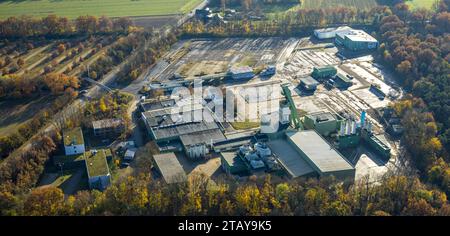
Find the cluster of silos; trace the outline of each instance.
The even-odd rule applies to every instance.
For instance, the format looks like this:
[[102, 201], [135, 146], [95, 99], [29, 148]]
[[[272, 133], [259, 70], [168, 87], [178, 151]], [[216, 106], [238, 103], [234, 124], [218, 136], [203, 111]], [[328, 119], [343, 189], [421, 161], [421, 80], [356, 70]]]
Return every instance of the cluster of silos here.
[[290, 120], [290, 114], [291, 112], [288, 106], [281, 106], [279, 110], [279, 111], [261, 115], [261, 119], [260, 122], [261, 128], [260, 132], [266, 134], [274, 133], [278, 131], [279, 125], [280, 124], [284, 125], [285, 124], [289, 124]]
[[249, 164], [252, 169], [256, 170], [267, 166], [268, 169], [274, 169], [275, 166], [277, 166], [277, 162], [275, 158], [273, 157], [272, 152], [268, 146], [264, 143], [260, 142], [257, 142], [253, 147], [249, 145], [245, 145], [240, 147], [239, 152], [240, 156]]
[[339, 136], [353, 135], [357, 133], [357, 123], [356, 121], [351, 119], [349, 119], [341, 121], [339, 133]]

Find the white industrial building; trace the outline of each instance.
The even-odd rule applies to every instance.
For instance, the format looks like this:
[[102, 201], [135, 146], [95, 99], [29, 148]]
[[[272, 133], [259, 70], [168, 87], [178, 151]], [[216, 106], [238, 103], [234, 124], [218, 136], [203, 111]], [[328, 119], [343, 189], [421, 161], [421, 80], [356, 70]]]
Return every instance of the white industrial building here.
[[319, 39], [330, 39], [336, 37], [336, 34], [343, 31], [347, 31], [353, 29], [347, 26], [340, 26], [342, 27], [338, 27], [326, 28], [318, 29], [314, 30], [314, 35]]

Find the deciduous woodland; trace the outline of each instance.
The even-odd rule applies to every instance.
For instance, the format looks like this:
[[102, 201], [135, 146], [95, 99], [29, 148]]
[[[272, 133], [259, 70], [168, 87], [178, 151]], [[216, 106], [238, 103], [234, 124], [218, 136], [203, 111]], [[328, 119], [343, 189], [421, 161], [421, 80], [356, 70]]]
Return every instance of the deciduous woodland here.
[[[379, 215], [450, 215], [450, 205], [448, 199], [450, 192], [450, 31], [450, 0], [442, 0], [436, 6], [436, 11], [421, 9], [410, 10], [402, 1], [394, 6], [380, 6], [369, 9], [358, 9], [341, 7], [330, 9], [298, 9], [268, 20], [254, 21], [246, 20], [229, 22], [225, 25], [206, 25], [198, 21], [189, 22], [183, 25], [180, 31], [156, 41], [148, 49], [140, 51], [136, 59], [128, 64], [121, 75], [131, 81], [142, 72], [145, 64], [153, 64], [161, 54], [161, 50], [174, 43], [178, 37], [209, 36], [217, 37], [232, 36], [285, 36], [306, 34], [311, 28], [342, 24], [359, 25], [369, 28], [380, 42], [376, 59], [394, 71], [409, 94], [405, 98], [391, 106], [400, 118], [405, 130], [401, 140], [405, 146], [405, 155], [412, 164], [412, 170], [400, 173], [388, 173], [379, 185], [370, 185], [368, 180], [357, 183], [340, 183], [332, 178], [302, 179], [280, 183], [269, 176], [264, 179], [252, 178], [245, 184], [237, 184], [233, 179], [224, 179], [213, 184], [201, 175], [192, 175], [186, 183], [167, 185], [150, 179], [150, 169], [145, 169], [114, 184], [104, 191], [82, 191], [66, 198], [61, 190], [55, 187], [36, 188], [30, 191], [36, 184], [45, 164], [61, 138], [58, 133], [50, 133], [38, 136], [29, 151], [17, 156], [7, 156], [17, 145], [31, 136], [26, 126], [18, 135], [1, 138], [0, 157], [6, 157], [0, 164], [0, 211], [2, 215]], [[0, 23], [0, 34], [7, 37], [21, 37], [83, 33], [95, 34], [100, 32], [123, 31], [128, 24], [125, 19], [99, 19], [93, 27], [89, 17], [70, 22], [63, 18], [48, 17], [40, 20], [25, 18], [12, 18]], [[30, 82], [27, 78], [0, 78], [0, 99], [24, 96], [38, 90], [45, 90], [68, 100], [78, 84], [77, 79], [63, 74], [48, 73], [39, 80]], [[138, 32], [118, 44], [91, 67], [97, 77], [104, 75], [111, 64], [116, 65], [140, 46], [137, 39], [151, 39], [150, 35]], [[39, 126], [47, 118], [44, 112], [31, 127]], [[101, 101], [92, 103], [100, 106]]]

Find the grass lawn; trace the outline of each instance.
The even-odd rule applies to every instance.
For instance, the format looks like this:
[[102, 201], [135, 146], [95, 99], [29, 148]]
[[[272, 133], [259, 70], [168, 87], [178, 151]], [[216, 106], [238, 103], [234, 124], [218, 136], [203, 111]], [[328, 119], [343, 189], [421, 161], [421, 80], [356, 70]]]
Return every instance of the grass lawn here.
[[10, 134], [17, 130], [20, 125], [28, 121], [39, 111], [52, 103], [53, 98], [46, 96], [37, 99], [35, 98], [0, 101], [0, 136], [5, 136]]
[[405, 1], [407, 5], [409, 5], [411, 9], [422, 8], [430, 9], [432, 8], [434, 3], [438, 1], [436, 0], [408, 0], [406, 1]]
[[236, 130], [243, 130], [247, 129], [258, 128], [260, 126], [260, 122], [254, 122], [246, 120], [247, 121], [237, 122], [231, 122], [230, 125]]
[[59, 16], [64, 16], [73, 19], [81, 15], [90, 15], [115, 17], [130, 16], [150, 16], [176, 14], [181, 12], [186, 13], [203, 1], [201, 0], [55, 0], [4, 0], [0, 2], [0, 19], [4, 19], [12, 16], [29, 15], [38, 17], [42, 17], [51, 14], [55, 14]]

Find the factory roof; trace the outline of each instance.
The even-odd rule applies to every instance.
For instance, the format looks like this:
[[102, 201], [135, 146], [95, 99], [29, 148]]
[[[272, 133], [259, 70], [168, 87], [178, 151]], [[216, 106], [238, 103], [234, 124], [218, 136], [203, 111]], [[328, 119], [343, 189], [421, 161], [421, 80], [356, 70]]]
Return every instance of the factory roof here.
[[175, 105], [175, 101], [176, 100], [168, 98], [170, 99], [156, 100], [147, 100], [141, 103], [141, 106], [144, 111], [146, 111], [158, 109], [169, 107], [173, 107]]
[[346, 26], [342, 26], [340, 27], [323, 28], [314, 30], [315, 32], [320, 33], [333, 32], [337, 32], [345, 30], [347, 30], [351, 29], [350, 27]]
[[186, 180], [186, 175], [181, 165], [176, 156], [172, 151], [171, 153], [167, 153], [155, 155], [153, 157], [158, 168], [161, 173], [162, 176], [166, 183], [173, 183], [182, 182]]
[[65, 146], [76, 145], [84, 145], [84, 140], [82, 131], [80, 127], [75, 127], [77, 128], [74, 128], [63, 131], [63, 135], [64, 143]]
[[107, 162], [106, 157], [111, 155], [111, 151], [103, 149], [99, 149], [97, 150], [92, 150], [84, 154], [86, 162], [87, 171], [89, 177], [102, 176], [107, 175], [109, 174], [109, 170]]
[[341, 154], [340, 154], [334, 149], [318, 134], [313, 130], [305, 130], [303, 131], [291, 132], [287, 132], [286, 134], [288, 138], [306, 157], [308, 162], [316, 169], [322, 173], [339, 171], [355, 169]]
[[247, 66], [243, 66], [241, 67], [234, 67], [230, 68], [230, 73], [233, 74], [240, 74], [249, 73], [253, 73], [253, 69], [251, 67]]
[[206, 130], [187, 134], [183, 135], [180, 136], [180, 139], [183, 145], [186, 146], [204, 143], [208, 144], [212, 142], [213, 141], [220, 141], [225, 139], [225, 137], [220, 130], [221, 129], [216, 129]]
[[113, 118], [115, 119], [108, 119], [93, 121], [92, 124], [94, 129], [98, 129], [109, 128], [120, 126], [122, 124], [123, 120], [118, 118]]
[[315, 70], [320, 73], [325, 72], [332, 71], [334, 71], [332, 72], [337, 71], [335, 67], [333, 66], [325, 66], [321, 67], [314, 67], [314, 71]]
[[152, 130], [154, 134], [156, 139], [164, 139], [176, 137], [187, 134], [208, 130], [217, 129], [218, 125], [214, 122], [209, 122], [202, 121], [198, 122], [194, 122], [178, 124], [171, 126], [158, 128], [158, 127], [153, 128]]
[[346, 30], [339, 32], [336, 33], [339, 37], [344, 38], [346, 37], [352, 41], [367, 42], [377, 42], [377, 40], [369, 34], [362, 30], [361, 30], [349, 29], [351, 30]]
[[196, 104], [192, 105], [178, 107], [169, 107], [147, 111], [143, 112], [143, 116], [147, 123], [150, 127], [154, 127], [158, 126], [159, 127], [190, 122], [194, 121], [194, 114], [199, 114], [204, 116], [210, 114], [207, 110], [203, 109], [202, 104]]
[[301, 83], [302, 83], [309, 86], [314, 86], [319, 84], [319, 82], [310, 76], [306, 77], [300, 79]]
[[332, 120], [336, 120], [336, 118], [329, 112], [317, 112], [319, 113], [308, 114], [307, 117], [308, 117], [312, 120], [313, 120], [318, 123], [324, 122]]
[[292, 178], [303, 176], [313, 172], [314, 171], [308, 163], [298, 155], [297, 151], [284, 139], [277, 139], [269, 141], [268, 144], [273, 153], [278, 159], [283, 167], [288, 173]]
[[245, 164], [242, 160], [242, 159], [237, 156], [236, 152], [220, 152], [220, 154], [223, 160], [231, 167], [236, 167], [240, 168], [245, 169], [247, 168]]

